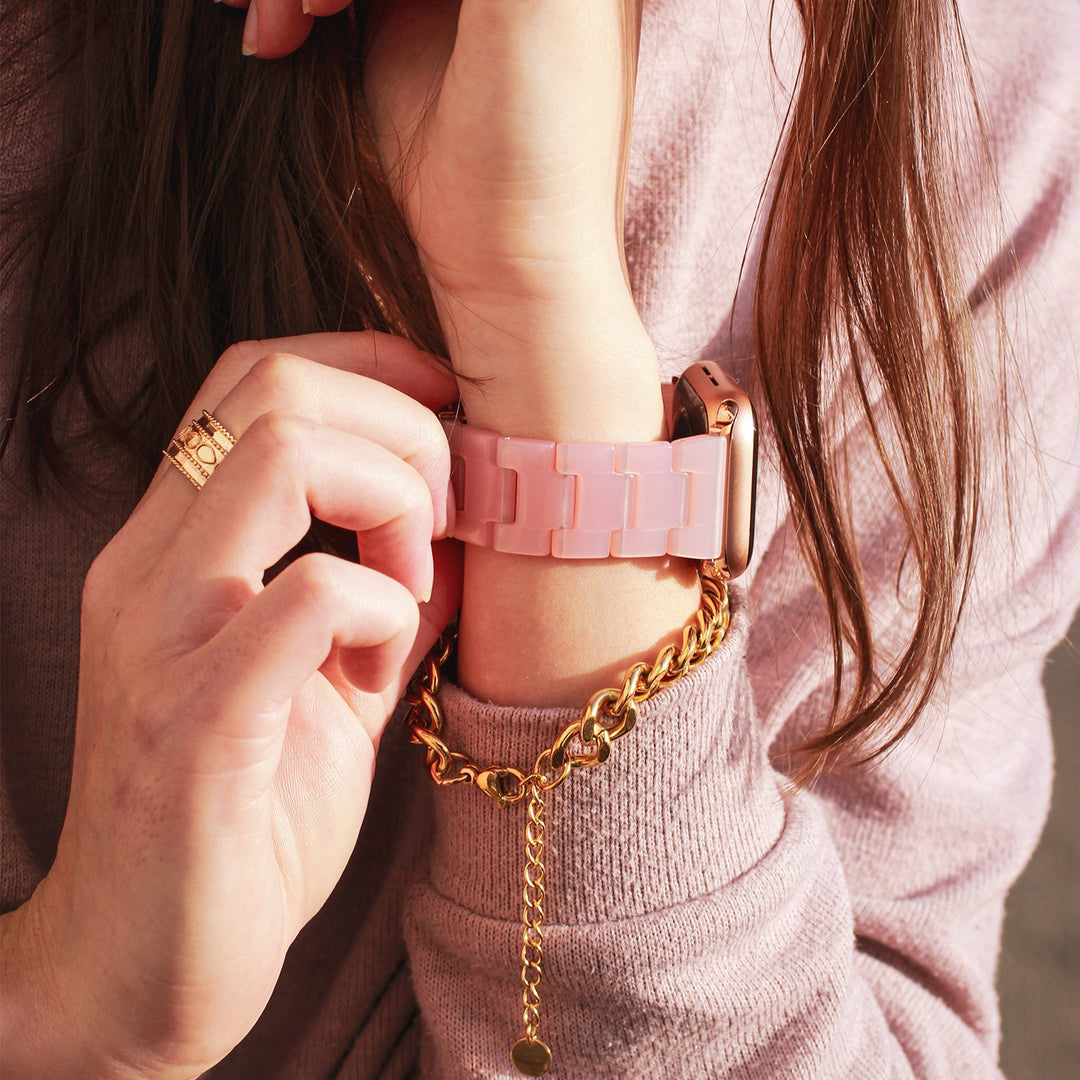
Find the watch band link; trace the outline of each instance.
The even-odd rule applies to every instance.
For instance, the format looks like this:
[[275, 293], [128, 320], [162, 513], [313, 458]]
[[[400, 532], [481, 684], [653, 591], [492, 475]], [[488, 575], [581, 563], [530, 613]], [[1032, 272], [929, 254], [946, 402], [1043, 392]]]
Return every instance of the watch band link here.
[[511, 438], [448, 419], [444, 423], [451, 450], [456, 507], [455, 538], [503, 552], [564, 558], [646, 557], [667, 554], [694, 559], [715, 559], [723, 550], [728, 439], [702, 434], [670, 442], [611, 444]]

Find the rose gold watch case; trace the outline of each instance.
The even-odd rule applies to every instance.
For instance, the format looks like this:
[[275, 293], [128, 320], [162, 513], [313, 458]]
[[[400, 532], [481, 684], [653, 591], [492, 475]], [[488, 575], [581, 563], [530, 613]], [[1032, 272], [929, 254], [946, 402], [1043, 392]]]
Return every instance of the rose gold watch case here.
[[757, 459], [757, 426], [751, 401], [739, 385], [713, 361], [695, 363], [675, 380], [671, 419], [671, 440], [699, 434], [711, 434], [729, 440], [724, 499], [723, 552], [716, 562], [729, 577], [737, 577], [745, 571], [752, 553], [755, 515]]

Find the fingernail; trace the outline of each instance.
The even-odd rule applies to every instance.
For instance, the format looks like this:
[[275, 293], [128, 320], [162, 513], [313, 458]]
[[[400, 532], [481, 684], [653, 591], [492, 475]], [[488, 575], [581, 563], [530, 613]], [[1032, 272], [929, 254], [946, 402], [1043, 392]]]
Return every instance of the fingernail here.
[[257, 9], [256, 0], [250, 0], [247, 14], [245, 20], [242, 39], [242, 55], [247, 56], [255, 55], [258, 47], [257, 28]]
[[426, 584], [421, 588], [419, 603], [428, 603], [431, 599], [434, 582], [434, 562], [432, 549], [429, 544], [427, 551]]
[[303, 14], [307, 15], [311, 15], [309, 0], [302, 0], [302, 8]]

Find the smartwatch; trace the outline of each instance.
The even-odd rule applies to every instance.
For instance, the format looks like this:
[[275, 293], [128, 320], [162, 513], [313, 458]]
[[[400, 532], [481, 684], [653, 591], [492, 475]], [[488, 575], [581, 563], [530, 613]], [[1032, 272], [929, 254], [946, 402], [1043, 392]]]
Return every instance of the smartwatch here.
[[458, 415], [442, 415], [450, 447], [456, 513], [450, 535], [462, 541], [509, 553], [566, 558], [629, 558], [668, 555], [716, 562], [722, 573], [734, 578], [746, 569], [752, 550], [756, 486], [757, 428], [749, 397], [715, 362], [695, 363], [673, 382], [668, 421], [671, 441], [624, 443], [559, 442], [501, 435], [470, 426]]

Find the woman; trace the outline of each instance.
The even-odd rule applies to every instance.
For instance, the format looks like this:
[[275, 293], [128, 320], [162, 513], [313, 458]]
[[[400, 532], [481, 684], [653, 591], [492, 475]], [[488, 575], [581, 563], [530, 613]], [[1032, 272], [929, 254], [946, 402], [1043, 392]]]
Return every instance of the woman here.
[[[565, 441], [648, 441], [665, 434], [659, 381], [702, 356], [717, 359], [754, 388], [765, 424], [757, 558], [715, 654], [650, 702], [603, 766], [573, 776], [547, 799], [542, 1018], [556, 1076], [996, 1076], [993, 970], [1004, 893], [1033, 847], [1045, 812], [1051, 755], [1044, 716], [1031, 703], [1041, 659], [1077, 602], [1077, 551], [1076, 379], [1060, 285], [1077, 280], [1075, 75], [1063, 74], [1078, 16], [1064, 3], [1012, 16], [973, 6], [969, 21], [1005, 199], [1020, 224], [999, 241], [948, 12], [897, 3], [726, 9], [658, 2], [643, 14], [633, 142], [627, 142], [636, 22], [620, 3], [396, 3], [339, 14], [260, 0], [244, 16], [195, 4], [21, 15], [12, 79], [10, 214], [5, 312], [21, 362], [4, 366], [12, 417], [5, 452], [5, 660], [4, 1055], [13, 1075], [272, 1076], [514, 1075], [508, 1049], [522, 1037], [520, 922], [525, 806], [502, 812], [464, 785], [437, 789], [396, 729], [378, 739], [413, 670], [461, 600], [456, 680], [441, 691], [447, 745], [477, 761], [528, 766], [595, 691], [679, 636], [700, 602], [694, 565], [678, 559], [562, 561], [445, 544], [449, 452], [431, 410], [459, 397], [472, 428]], [[205, 409], [232, 434], [201, 488], [164, 461], [140, 501], [134, 461]], [[314, 552], [279, 565], [315, 518], [357, 532], [360, 564]], [[991, 503], [1004, 438], [979, 432], [1004, 399], [1013, 418], [1011, 502]], [[1013, 332], [1025, 402], [992, 341], [1000, 316]], [[75, 587], [100, 548], [85, 584], [76, 695]], [[400, 337], [449, 356], [456, 381]], [[43, 89], [41, 61], [76, 54]]]

